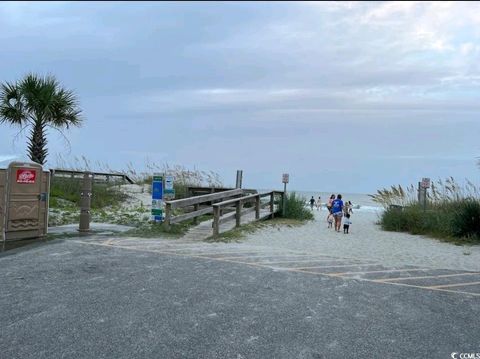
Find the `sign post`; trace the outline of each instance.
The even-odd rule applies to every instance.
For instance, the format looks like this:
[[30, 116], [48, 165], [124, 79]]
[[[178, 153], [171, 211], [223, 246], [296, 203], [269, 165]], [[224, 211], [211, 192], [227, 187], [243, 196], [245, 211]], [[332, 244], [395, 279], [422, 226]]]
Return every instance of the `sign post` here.
[[422, 180], [423, 181], [419, 182], [419, 202], [423, 202], [423, 206], [424, 212], [426, 211], [427, 195], [427, 189], [430, 188], [430, 178], [422, 178]]
[[156, 222], [161, 222], [163, 219], [163, 185], [164, 179], [163, 175], [159, 174], [154, 174], [152, 182], [152, 208], [151, 210], [152, 220]]
[[242, 188], [242, 184], [243, 170], [237, 170], [236, 181], [236, 187], [234, 188]]
[[286, 211], [286, 200], [287, 192], [286, 187], [287, 189], [287, 183], [289, 183], [289, 175], [288, 173], [284, 173], [282, 177], [282, 181], [284, 185], [284, 191], [282, 199], [282, 216], [285, 217]]

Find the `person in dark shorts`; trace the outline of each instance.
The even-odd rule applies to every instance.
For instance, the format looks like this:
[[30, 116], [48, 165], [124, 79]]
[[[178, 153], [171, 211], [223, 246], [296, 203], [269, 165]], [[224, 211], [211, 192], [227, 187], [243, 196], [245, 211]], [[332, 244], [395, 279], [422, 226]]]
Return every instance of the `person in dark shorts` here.
[[350, 219], [350, 215], [348, 212], [345, 216], [343, 228], [344, 232], [344, 234], [348, 234], [349, 232], [349, 227], [352, 223]]
[[310, 202], [310, 205], [312, 212], [315, 204], [315, 200], [313, 196], [312, 196], [309, 202]]

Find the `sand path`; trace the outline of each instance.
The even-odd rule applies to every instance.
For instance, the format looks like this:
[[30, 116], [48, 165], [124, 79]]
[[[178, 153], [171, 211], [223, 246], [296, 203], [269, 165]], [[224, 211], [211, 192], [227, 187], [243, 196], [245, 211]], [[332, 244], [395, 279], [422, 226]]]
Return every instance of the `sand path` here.
[[327, 228], [326, 211], [315, 211], [315, 220], [300, 227], [282, 227], [262, 229], [246, 237], [245, 244], [263, 246], [270, 246], [277, 249], [287, 249], [335, 256], [372, 259], [389, 266], [410, 264], [424, 267], [458, 269], [480, 271], [480, 245], [474, 246], [467, 245], [461, 246], [439, 241], [428, 237], [383, 231], [375, 223], [378, 219], [378, 214], [374, 212], [366, 212], [356, 211], [351, 217], [352, 223], [349, 234], [337, 233], [332, 229]]

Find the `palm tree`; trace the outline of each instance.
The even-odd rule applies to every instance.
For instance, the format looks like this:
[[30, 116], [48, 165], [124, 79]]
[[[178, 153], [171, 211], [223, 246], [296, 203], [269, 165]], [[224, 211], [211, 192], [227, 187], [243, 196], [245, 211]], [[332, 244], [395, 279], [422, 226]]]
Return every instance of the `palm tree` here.
[[62, 88], [57, 80], [52, 76], [43, 77], [33, 74], [28, 74], [22, 80], [15, 83], [5, 83], [0, 86], [0, 123], [8, 123], [19, 126], [23, 129], [31, 127], [30, 135], [28, 139], [28, 153], [31, 160], [44, 166], [48, 154], [46, 132], [47, 128], [54, 128], [58, 130], [67, 129], [71, 126], [80, 126], [82, 121], [80, 116], [81, 112], [78, 106], [77, 99], [73, 92]]

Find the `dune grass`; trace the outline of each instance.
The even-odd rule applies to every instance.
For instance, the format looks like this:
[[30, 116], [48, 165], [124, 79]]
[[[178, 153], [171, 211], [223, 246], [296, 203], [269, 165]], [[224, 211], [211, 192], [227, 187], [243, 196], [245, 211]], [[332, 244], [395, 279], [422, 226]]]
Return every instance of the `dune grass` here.
[[478, 188], [469, 181], [466, 181], [466, 185], [460, 185], [451, 177], [446, 180], [433, 183], [432, 187], [428, 193], [426, 210], [419, 206], [416, 197], [416, 188], [411, 186], [404, 189], [400, 186], [393, 186], [389, 189], [378, 190], [376, 195], [370, 195], [374, 201], [383, 205], [385, 209], [379, 223], [384, 230], [391, 231], [407, 232], [413, 234], [422, 234], [450, 241], [459, 242], [480, 243], [480, 201]]
[[292, 193], [287, 193], [286, 200], [285, 212], [285, 216], [282, 215], [283, 211], [283, 204], [280, 200], [280, 208], [279, 215], [284, 218], [289, 219], [293, 219], [302, 221], [313, 220], [314, 216], [311, 210], [310, 210], [305, 206], [306, 200], [303, 196], [299, 196], [294, 192], [290, 192]]

